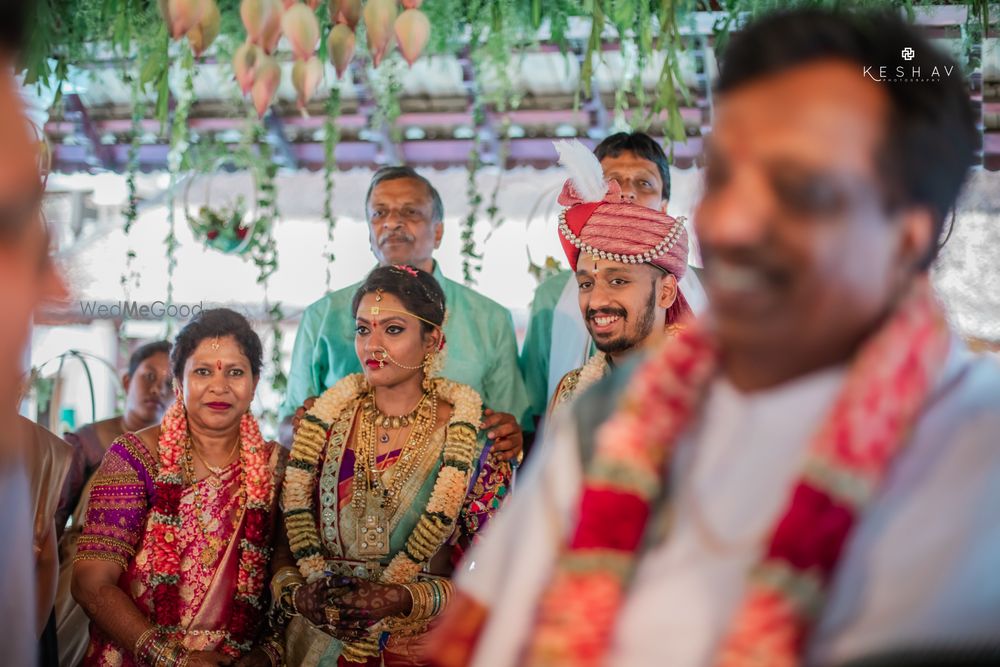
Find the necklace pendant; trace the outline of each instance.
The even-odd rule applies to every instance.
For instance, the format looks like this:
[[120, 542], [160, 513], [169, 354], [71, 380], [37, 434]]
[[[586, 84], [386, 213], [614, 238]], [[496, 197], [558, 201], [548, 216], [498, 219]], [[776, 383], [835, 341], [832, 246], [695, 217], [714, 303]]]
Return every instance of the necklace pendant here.
[[358, 523], [357, 540], [358, 556], [363, 559], [381, 559], [389, 554], [389, 545], [388, 520], [381, 508], [375, 508], [374, 503], [366, 502], [365, 514]]
[[383, 444], [387, 444], [390, 440], [389, 436], [387, 432], [383, 432], [379, 437], [379, 441]]

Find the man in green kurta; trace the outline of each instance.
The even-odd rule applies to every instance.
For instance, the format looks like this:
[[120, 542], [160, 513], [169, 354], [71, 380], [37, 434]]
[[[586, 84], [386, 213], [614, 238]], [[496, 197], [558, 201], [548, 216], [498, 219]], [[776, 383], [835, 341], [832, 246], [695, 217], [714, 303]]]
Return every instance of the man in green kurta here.
[[[409, 167], [386, 167], [375, 173], [365, 202], [372, 250], [380, 265], [408, 264], [433, 274], [443, 288], [448, 306], [448, 317], [443, 328], [448, 351], [441, 376], [470, 386], [480, 393], [487, 410], [484, 423], [495, 440], [495, 449], [509, 459], [521, 452], [522, 434], [517, 422], [525, 415], [528, 405], [527, 395], [518, 365], [517, 348], [511, 315], [506, 308], [471, 289], [444, 276], [432, 255], [443, 236], [443, 203], [430, 182]], [[350, 305], [359, 283], [326, 295], [305, 309], [295, 339], [288, 386], [280, 415], [287, 420], [307, 399], [318, 395], [344, 377], [362, 370], [354, 349], [355, 318]]]

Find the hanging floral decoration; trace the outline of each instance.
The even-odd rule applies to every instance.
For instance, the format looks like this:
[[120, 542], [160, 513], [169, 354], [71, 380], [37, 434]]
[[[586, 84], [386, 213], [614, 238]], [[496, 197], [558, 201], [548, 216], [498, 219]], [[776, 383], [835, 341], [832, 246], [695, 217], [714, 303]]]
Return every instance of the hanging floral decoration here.
[[[139, 148], [142, 131], [143, 110], [139, 101], [140, 85], [137, 79], [133, 79], [131, 88], [132, 112], [130, 132], [130, 140], [126, 168], [126, 204], [124, 215], [123, 233], [127, 243], [126, 262], [119, 280], [125, 302], [131, 301], [132, 291], [139, 286], [139, 273], [135, 268], [136, 253], [131, 243], [130, 234], [133, 226], [138, 218], [138, 196], [136, 180], [139, 169]], [[118, 358], [124, 360], [129, 356], [129, 348], [126, 327], [129, 313], [128, 309], [123, 309], [122, 320], [118, 327]], [[125, 393], [121, 387], [116, 385], [116, 404], [120, 410], [124, 408]]]
[[[647, 110], [645, 115], [633, 113], [627, 120], [636, 127], [646, 123], [659, 127], [674, 139], [683, 139], [686, 134], [679, 107], [684, 95], [680, 55], [692, 49], [694, 12], [712, 12], [716, 21], [712, 36], [717, 49], [745, 21], [778, 7], [829, 5], [818, 0], [777, 3], [772, 0], [733, 0], [722, 4], [699, 1], [686, 3], [658, 0], [305, 0], [47, 0], [36, 3], [32, 32], [21, 63], [26, 83], [44, 82], [59, 94], [70, 75], [70, 64], [105, 57], [108, 47], [121, 58], [136, 58], [142, 82], [155, 93], [157, 118], [168, 118], [170, 93], [166, 75], [170, 62], [164, 40], [184, 41], [184, 50], [201, 57], [213, 52], [230, 55], [227, 45], [241, 45], [231, 52], [233, 75], [260, 115], [272, 102], [283, 74], [276, 58], [279, 39], [285, 37], [294, 59], [293, 81], [302, 105], [324, 85], [316, 47], [325, 39], [326, 54], [341, 77], [355, 57], [359, 40], [366, 47], [373, 65], [378, 68], [394, 49], [411, 65], [423, 53], [459, 54], [480, 51], [479, 41], [491, 42], [482, 53], [492, 63], [507, 62], [513, 54], [537, 48], [540, 34], [566, 54], [577, 46], [571, 27], [582, 18], [592, 21], [581, 66], [580, 89], [585, 97], [591, 97], [592, 76], [605, 40], [616, 38], [639, 64], [630, 81], [622, 81], [614, 103], [623, 120], [630, 103]], [[968, 10], [962, 36], [966, 41], [979, 39], [998, 18], [987, 0], [964, 0]], [[662, 53], [659, 84], [647, 107], [640, 75]], [[852, 8], [898, 10], [900, 4], [891, 0], [858, 0]], [[903, 8], [912, 16], [915, 4], [906, 2]]]
[[336, 224], [336, 218], [333, 205], [334, 191], [334, 176], [336, 169], [336, 147], [340, 139], [340, 130], [335, 120], [340, 116], [340, 92], [338, 87], [332, 87], [326, 106], [326, 118], [324, 122], [324, 219], [327, 225], [327, 239], [324, 257], [326, 263], [325, 272], [327, 290], [332, 289], [332, 265], [335, 260], [334, 243], [334, 235]]
[[[189, 167], [187, 156], [190, 145], [190, 131], [188, 125], [188, 118], [194, 98], [194, 60], [192, 52], [186, 50], [181, 58], [179, 65], [182, 81], [178, 98], [171, 124], [170, 147], [167, 160], [169, 175], [169, 203], [167, 211], [168, 225], [168, 233], [165, 240], [167, 263], [167, 305], [173, 304], [174, 278], [177, 265], [176, 252], [179, 245], [176, 234], [176, 208], [175, 194], [180, 177]], [[167, 338], [171, 335], [175, 325], [174, 318], [167, 318]]]
[[197, 238], [203, 241], [206, 246], [227, 254], [241, 254], [249, 248], [253, 240], [252, 214], [248, 209], [245, 198], [239, 195], [233, 204], [215, 209], [207, 205], [200, 206], [196, 214], [188, 214], [188, 222]]
[[[264, 289], [264, 310], [270, 326], [271, 340], [270, 364], [269, 368], [271, 388], [281, 397], [287, 387], [287, 377], [284, 372], [283, 354], [282, 350], [283, 336], [280, 325], [285, 316], [280, 302], [271, 302], [268, 294], [269, 280], [279, 266], [277, 244], [274, 237], [274, 225], [279, 218], [275, 180], [278, 170], [270, 144], [266, 141], [264, 129], [257, 122], [248, 122], [245, 136], [250, 145], [256, 148], [258, 167], [256, 233], [250, 252], [251, 261], [259, 268], [257, 281]], [[261, 419], [274, 428], [277, 424], [277, 413], [269, 408], [262, 410]]]
[[[248, 255], [265, 234], [269, 221], [258, 214], [258, 198], [261, 179], [266, 177], [267, 165], [263, 163], [255, 146], [245, 141], [237, 147], [210, 145], [199, 146], [195, 154], [199, 156], [192, 168], [203, 177], [205, 202], [196, 208], [189, 203], [197, 179], [191, 178], [185, 187], [184, 204], [185, 216], [195, 238], [208, 248], [225, 254]], [[217, 173], [229, 170], [238, 170], [250, 174], [254, 190], [250, 203], [244, 195], [235, 196], [230, 202], [212, 202], [212, 183]]]
[[483, 199], [478, 183], [478, 174], [482, 164], [482, 139], [478, 128], [485, 123], [485, 111], [481, 95], [475, 94], [472, 112], [474, 132], [473, 143], [469, 154], [466, 191], [468, 202], [468, 212], [461, 224], [461, 247], [463, 278], [465, 285], [475, 285], [474, 274], [481, 271], [482, 255], [476, 250], [475, 231]]

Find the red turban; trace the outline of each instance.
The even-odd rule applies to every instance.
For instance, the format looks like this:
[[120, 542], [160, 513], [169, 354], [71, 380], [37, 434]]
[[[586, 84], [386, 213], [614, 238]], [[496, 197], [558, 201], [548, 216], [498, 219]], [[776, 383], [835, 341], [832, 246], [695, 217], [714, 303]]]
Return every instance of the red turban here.
[[[624, 199], [618, 182], [611, 180], [604, 200], [599, 202], [584, 202], [568, 179], [559, 197], [559, 203], [567, 207], [560, 215], [560, 240], [572, 270], [576, 271], [579, 256], [583, 253], [605, 260], [631, 264], [648, 263], [660, 268], [674, 276], [679, 281], [687, 271], [688, 237], [683, 221], [671, 217], [660, 211], [636, 204]], [[690, 310], [686, 300], [678, 289], [678, 295], [667, 321], [676, 321], [676, 317]]]

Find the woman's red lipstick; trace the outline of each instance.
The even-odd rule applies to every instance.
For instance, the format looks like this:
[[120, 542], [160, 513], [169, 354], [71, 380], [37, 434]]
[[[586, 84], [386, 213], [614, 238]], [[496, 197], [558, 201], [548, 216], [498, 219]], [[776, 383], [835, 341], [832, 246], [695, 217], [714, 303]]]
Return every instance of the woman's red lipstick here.
[[209, 402], [205, 404], [208, 408], [221, 411], [229, 409], [233, 405], [226, 402]]
[[383, 363], [379, 361], [373, 359], [369, 359], [365, 361], [366, 366], [371, 369], [377, 369], [383, 367]]

